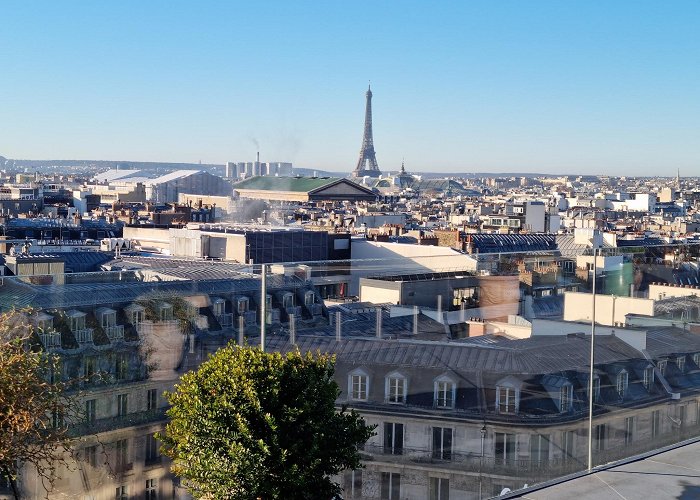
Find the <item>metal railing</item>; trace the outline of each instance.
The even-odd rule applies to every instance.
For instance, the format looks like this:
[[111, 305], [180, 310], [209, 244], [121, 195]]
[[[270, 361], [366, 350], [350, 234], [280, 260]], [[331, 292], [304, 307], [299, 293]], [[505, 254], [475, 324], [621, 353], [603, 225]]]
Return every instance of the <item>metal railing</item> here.
[[124, 337], [124, 325], [115, 325], [113, 326], [107, 326], [103, 328], [106, 334], [111, 341], [125, 338]]
[[73, 436], [80, 436], [100, 433], [135, 426], [149, 424], [166, 420], [165, 408], [144, 411], [132, 413], [127, 413], [126, 415], [97, 419], [90, 422], [83, 421], [70, 426], [69, 433]]
[[39, 336], [42, 344], [47, 350], [61, 347], [61, 334], [58, 332], [53, 331], [49, 332], [40, 333]]
[[231, 313], [224, 313], [222, 314], [216, 315], [216, 318], [220, 325], [224, 328], [229, 328], [233, 326], [233, 314]]
[[76, 339], [79, 344], [92, 343], [93, 341], [93, 328], [85, 328], [83, 329], [74, 330], [73, 333]]

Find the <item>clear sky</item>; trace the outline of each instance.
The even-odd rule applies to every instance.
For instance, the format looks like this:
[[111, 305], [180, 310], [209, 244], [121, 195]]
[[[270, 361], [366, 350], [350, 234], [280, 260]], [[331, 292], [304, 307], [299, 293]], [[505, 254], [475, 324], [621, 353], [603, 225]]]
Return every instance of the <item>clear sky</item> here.
[[293, 161], [297, 166], [342, 171], [354, 169], [361, 143], [367, 82], [371, 80], [374, 97], [374, 140], [381, 170], [398, 170], [403, 156], [408, 170], [466, 172], [485, 171], [632, 174], [700, 175], [700, 0], [689, 1], [467, 1], [447, 2], [279, 1], [62, 1], [3, 0], [0, 4], [0, 154], [9, 158], [54, 159], [93, 159], [202, 162], [251, 161], [259, 145], [262, 161]]

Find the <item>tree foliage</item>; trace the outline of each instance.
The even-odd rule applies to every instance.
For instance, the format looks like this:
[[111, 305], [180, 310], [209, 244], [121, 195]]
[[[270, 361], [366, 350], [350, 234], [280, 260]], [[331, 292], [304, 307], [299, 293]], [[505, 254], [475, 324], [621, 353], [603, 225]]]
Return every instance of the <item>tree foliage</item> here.
[[58, 357], [41, 350], [38, 346], [37, 337], [28, 321], [27, 312], [12, 311], [0, 315], [0, 474], [9, 478], [16, 498], [20, 497], [16, 480], [19, 467], [32, 463], [48, 492], [57, 466], [65, 463], [65, 454], [69, 447], [69, 438], [63, 420], [73, 409], [72, 401], [66, 395], [66, 383], [54, 375], [60, 373], [60, 362]]
[[196, 497], [238, 499], [317, 499], [332, 498], [341, 488], [329, 477], [346, 469], [355, 469], [361, 467], [358, 449], [374, 432], [356, 412], [342, 408], [339, 412], [334, 405], [340, 390], [333, 378], [334, 358], [329, 355], [293, 352], [283, 355], [279, 353], [264, 353], [257, 349], [230, 345], [211, 356], [197, 371], [186, 374], [168, 397], [171, 407], [168, 412], [170, 420], [161, 438], [164, 444], [162, 452], [173, 459], [173, 470]]

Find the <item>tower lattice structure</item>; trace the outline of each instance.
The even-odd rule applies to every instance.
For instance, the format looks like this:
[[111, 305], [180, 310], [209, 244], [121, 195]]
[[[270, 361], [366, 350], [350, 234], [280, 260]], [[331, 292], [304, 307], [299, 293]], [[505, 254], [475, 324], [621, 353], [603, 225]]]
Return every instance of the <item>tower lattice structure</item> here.
[[372, 103], [371, 105], [372, 96], [371, 87], [368, 86], [366, 94], [366, 104], [365, 119], [363, 139], [358, 162], [356, 167], [353, 173], [353, 177], [361, 177], [365, 176], [378, 177], [381, 173], [376, 159], [376, 155], [373, 143], [372, 118]]

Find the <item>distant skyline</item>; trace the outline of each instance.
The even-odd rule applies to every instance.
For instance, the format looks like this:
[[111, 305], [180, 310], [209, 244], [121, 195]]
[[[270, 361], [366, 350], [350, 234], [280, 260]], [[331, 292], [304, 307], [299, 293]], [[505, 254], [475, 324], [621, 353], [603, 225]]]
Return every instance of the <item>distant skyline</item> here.
[[432, 6], [424, 2], [235, 2], [127, 1], [111, 2], [6, 0], [0, 6], [0, 155], [10, 158], [116, 160], [221, 163], [252, 160], [259, 149], [262, 161], [292, 161], [295, 166], [350, 173], [357, 162], [363, 131], [365, 91], [372, 81], [374, 142], [381, 171], [398, 170], [404, 157], [407, 171], [458, 172], [524, 172], [629, 175], [698, 175], [700, 171], [700, 1], [616, 1], [446, 2]]

